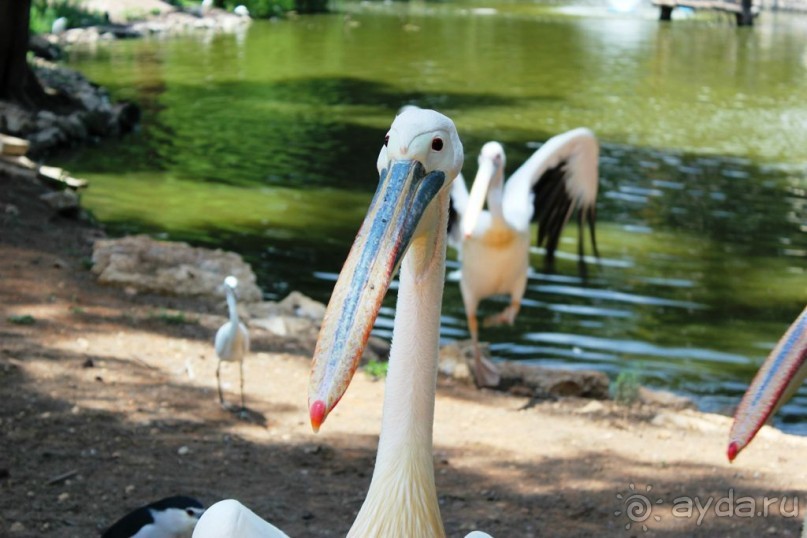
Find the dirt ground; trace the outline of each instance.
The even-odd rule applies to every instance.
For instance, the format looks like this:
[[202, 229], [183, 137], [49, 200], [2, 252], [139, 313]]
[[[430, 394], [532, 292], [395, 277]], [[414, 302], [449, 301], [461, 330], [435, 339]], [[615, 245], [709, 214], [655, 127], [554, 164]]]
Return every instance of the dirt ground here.
[[[97, 285], [87, 266], [92, 240], [102, 233], [75, 219], [56, 216], [37, 198], [44, 188], [30, 181], [0, 175], [0, 536], [92, 537], [132, 508], [175, 493], [195, 496], [208, 505], [223, 498], [237, 498], [293, 536], [343, 536], [364, 499], [372, 472], [384, 386], [361, 372], [320, 433], [313, 434], [307, 422], [306, 394], [310, 352], [291, 343], [254, 332], [254, 351], [245, 362], [247, 403], [254, 416], [247, 422], [220, 408], [216, 397], [212, 337], [223, 318], [224, 305], [165, 297], [135, 295]], [[803, 517], [807, 503], [807, 469], [799, 457], [807, 453], [807, 440], [766, 428], [733, 465], [725, 457], [729, 418], [645, 407], [629, 411], [611, 404], [575, 399], [531, 404], [527, 399], [441, 381], [437, 394], [434, 455], [442, 514], [448, 536], [462, 536], [471, 529], [482, 529], [497, 537], [656, 536], [797, 536], [801, 521], [791, 512], [796, 501]], [[224, 367], [228, 399], [237, 400], [237, 369]], [[649, 501], [650, 511], [629, 511], [631, 503]]]

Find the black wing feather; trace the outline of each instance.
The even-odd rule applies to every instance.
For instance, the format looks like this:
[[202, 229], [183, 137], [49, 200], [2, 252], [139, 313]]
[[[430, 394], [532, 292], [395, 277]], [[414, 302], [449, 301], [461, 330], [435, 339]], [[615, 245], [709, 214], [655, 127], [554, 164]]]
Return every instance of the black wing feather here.
[[551, 272], [554, 267], [555, 254], [562, 231], [574, 210], [578, 210], [579, 233], [578, 242], [579, 262], [581, 273], [585, 274], [584, 250], [584, 233], [585, 223], [588, 222], [594, 254], [598, 256], [594, 231], [596, 212], [594, 207], [581, 207], [573, 206], [575, 202], [567, 191], [565, 183], [567, 179], [567, 163], [563, 161], [556, 166], [547, 169], [533, 188], [534, 198], [533, 221], [538, 223], [538, 231], [537, 242], [539, 246], [545, 246], [546, 252], [544, 263], [546, 271]]

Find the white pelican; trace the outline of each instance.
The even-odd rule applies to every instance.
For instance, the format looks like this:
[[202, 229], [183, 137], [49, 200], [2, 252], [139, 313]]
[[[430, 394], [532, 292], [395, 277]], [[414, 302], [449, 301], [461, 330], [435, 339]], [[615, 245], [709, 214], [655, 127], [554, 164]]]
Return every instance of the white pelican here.
[[[402, 266], [377, 457], [371, 484], [363, 505], [347, 536], [363, 537], [444, 537], [434, 478], [432, 441], [441, 303], [444, 284], [446, 237], [450, 182], [458, 175], [463, 159], [462, 147], [452, 120], [434, 111], [416, 109], [403, 111], [393, 122], [377, 160], [380, 177], [378, 188], [331, 296], [315, 352], [309, 387], [309, 405], [311, 424], [316, 432], [347, 389], [354, 374], [385, 295], [397, 266]], [[194, 537], [233, 536], [248, 538], [263, 536], [255, 525], [253, 533], [232, 531], [245, 510], [233, 510], [226, 521], [214, 521], [212, 507], [198, 524]], [[266, 536], [275, 528], [266, 524]]]
[[[481, 355], [478, 343], [477, 307], [482, 299], [498, 294], [510, 294], [510, 304], [500, 313], [486, 319], [483, 325], [512, 324], [517, 316], [526, 287], [529, 268], [530, 223], [535, 220], [539, 222], [537, 243], [546, 245], [546, 266], [551, 267], [562, 230], [574, 210], [578, 208], [579, 238], [578, 247], [582, 269], [584, 224], [588, 223], [595, 256], [597, 252], [594, 231], [596, 198], [598, 186], [598, 143], [592, 132], [584, 128], [579, 128], [549, 139], [504, 183], [505, 156], [502, 144], [488, 141], [482, 148], [478, 160], [479, 166], [470, 194], [460, 174], [451, 191], [452, 206], [459, 218], [459, 227], [452, 225], [452, 237], [461, 229], [460, 259], [461, 263], [461, 289], [468, 325], [475, 351], [475, 378], [478, 386], [497, 386], [500, 380], [498, 369]], [[487, 199], [487, 211], [482, 209]]]
[[243, 364], [244, 357], [249, 351], [250, 343], [248, 330], [244, 324], [239, 320], [236, 301], [236, 290], [238, 282], [235, 276], [230, 275], [224, 279], [224, 286], [230, 319], [218, 329], [215, 338], [215, 350], [218, 357], [216, 372], [220, 404], [225, 407], [220, 377], [220, 370], [222, 361], [229, 361], [238, 362], [240, 374], [241, 404], [241, 410], [245, 411]]
[[[797, 390], [807, 376], [807, 308], [805, 308], [779, 341], [761, 367], [739, 404], [731, 430], [728, 448], [728, 460], [733, 461], [738, 455], [752, 440], [762, 426]], [[803, 527], [802, 538], [807, 538], [807, 517]]]

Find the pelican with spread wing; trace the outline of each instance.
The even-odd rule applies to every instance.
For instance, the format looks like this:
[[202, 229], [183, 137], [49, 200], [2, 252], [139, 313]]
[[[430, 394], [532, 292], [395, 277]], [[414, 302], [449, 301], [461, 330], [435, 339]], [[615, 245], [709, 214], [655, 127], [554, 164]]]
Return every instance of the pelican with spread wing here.
[[547, 267], [552, 266], [562, 230], [577, 209], [579, 230], [578, 249], [582, 269], [584, 249], [584, 227], [589, 227], [593, 251], [597, 255], [595, 228], [599, 146], [596, 137], [589, 129], [578, 128], [551, 138], [539, 149], [505, 182], [504, 178], [505, 158], [504, 148], [497, 142], [488, 142], [482, 147], [478, 160], [478, 170], [469, 194], [461, 174], [455, 181], [451, 193], [452, 208], [456, 214], [451, 225], [451, 235], [459, 240], [461, 267], [461, 290], [469, 328], [475, 351], [474, 375], [478, 386], [497, 386], [500, 378], [496, 365], [481, 356], [478, 341], [477, 309], [481, 300], [496, 295], [510, 295], [510, 303], [502, 312], [486, 319], [484, 325], [512, 324], [518, 314], [526, 288], [529, 268], [530, 226], [533, 221], [538, 223], [537, 244], [546, 248], [545, 262]]

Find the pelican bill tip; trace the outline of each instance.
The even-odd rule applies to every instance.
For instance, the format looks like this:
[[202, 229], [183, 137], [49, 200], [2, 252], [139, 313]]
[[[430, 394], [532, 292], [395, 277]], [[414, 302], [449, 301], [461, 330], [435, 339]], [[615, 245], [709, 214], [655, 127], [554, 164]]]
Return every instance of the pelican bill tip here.
[[318, 432], [327, 415], [327, 408], [325, 404], [322, 400], [315, 400], [310, 407], [310, 419], [313, 431], [316, 433]]
[[727, 455], [729, 462], [733, 462], [737, 456], [740, 450], [739, 444], [735, 441], [731, 441], [728, 446]]

